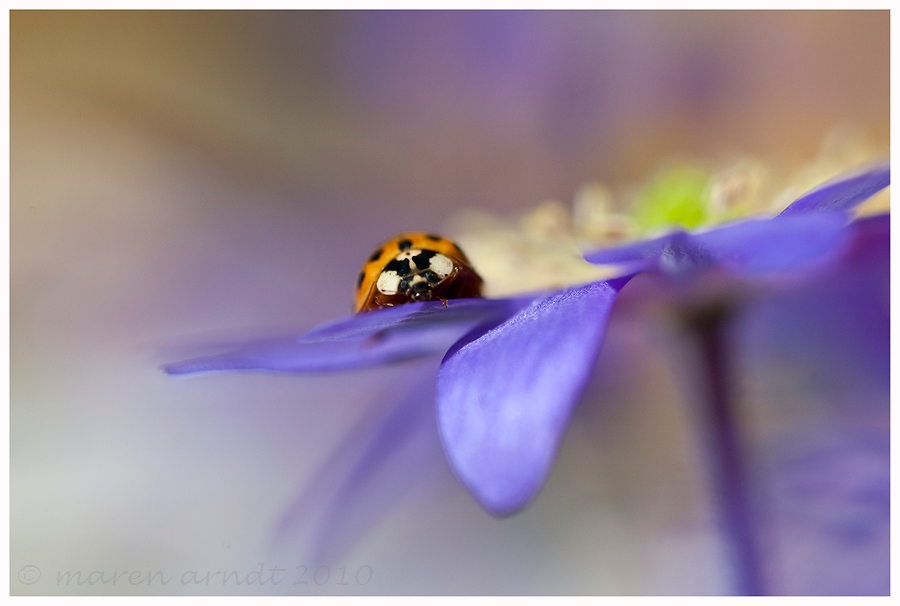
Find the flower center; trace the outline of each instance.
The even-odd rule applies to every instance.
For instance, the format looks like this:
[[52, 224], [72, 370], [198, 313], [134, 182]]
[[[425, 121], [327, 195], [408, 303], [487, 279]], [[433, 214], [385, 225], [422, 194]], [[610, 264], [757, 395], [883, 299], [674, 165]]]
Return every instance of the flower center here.
[[[635, 186], [612, 189], [600, 182], [589, 182], [577, 190], [570, 208], [558, 201], [548, 200], [515, 219], [505, 219], [480, 210], [467, 210], [458, 215], [448, 229], [460, 243], [475, 268], [484, 279], [485, 295], [495, 297], [572, 286], [610, 277], [614, 269], [588, 264], [582, 257], [583, 253], [655, 236], [674, 229], [704, 229], [718, 224], [758, 215], [775, 216], [792, 201], [808, 190], [859, 165], [883, 155], [885, 151], [870, 144], [858, 129], [839, 126], [826, 137], [818, 156], [785, 179], [777, 179], [770, 165], [755, 158], [741, 158], [718, 170], [709, 169], [710, 164], [697, 161], [669, 161]], [[885, 190], [866, 203], [862, 213], [871, 208], [884, 213], [889, 209], [889, 192]]]
[[678, 166], [662, 171], [654, 176], [635, 201], [633, 212], [634, 219], [640, 231], [648, 231], [659, 227], [680, 226], [690, 229], [700, 226], [706, 221], [709, 214], [707, 187], [709, 176], [699, 168], [688, 166]]

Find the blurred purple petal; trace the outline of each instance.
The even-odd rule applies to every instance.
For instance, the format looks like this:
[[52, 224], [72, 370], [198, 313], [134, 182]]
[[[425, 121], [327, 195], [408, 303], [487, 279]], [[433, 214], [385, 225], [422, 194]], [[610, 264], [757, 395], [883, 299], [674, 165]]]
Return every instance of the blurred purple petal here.
[[717, 263], [716, 255], [691, 234], [684, 232], [675, 232], [670, 238], [665, 248], [660, 255], [657, 264], [660, 270], [665, 274], [671, 277], [685, 276], [692, 274], [701, 269], [714, 267]]
[[861, 218], [851, 223], [849, 227], [851, 238], [850, 249], [843, 259], [843, 265], [853, 265], [855, 271], [873, 270], [878, 271], [884, 270], [889, 271], [890, 253], [890, 214], [884, 214]]
[[585, 255], [586, 260], [595, 264], [613, 264], [623, 266], [630, 270], [637, 271], [654, 267], [660, 256], [674, 238], [681, 234], [686, 234], [682, 231], [675, 231], [658, 238], [631, 243], [622, 246], [602, 249]]
[[779, 216], [783, 217], [820, 212], [845, 212], [850, 210], [890, 184], [890, 166], [885, 164], [861, 173], [848, 177], [844, 177], [819, 187], [814, 190], [803, 195], [788, 206]]
[[450, 301], [445, 309], [440, 302], [418, 303], [356, 315], [319, 327], [299, 337], [289, 337], [251, 342], [225, 352], [163, 366], [167, 374], [176, 375], [213, 371], [242, 370], [261, 370], [291, 372], [320, 372], [352, 369], [424, 356], [441, 354], [462, 336], [477, 326], [494, 326], [531, 302], [529, 298], [515, 299], [474, 299]]
[[697, 248], [708, 252], [717, 264], [736, 272], [751, 275], [769, 274], [800, 269], [823, 260], [833, 252], [837, 252], [847, 236], [845, 228], [847, 223], [846, 217], [839, 213], [821, 213], [814, 216], [785, 217], [779, 220], [750, 220], [727, 225], [718, 229], [692, 235], [691, 239]]
[[428, 344], [424, 338], [408, 344], [393, 339], [383, 342], [358, 339], [315, 343], [299, 343], [296, 338], [286, 338], [248, 343], [233, 351], [188, 360], [164, 366], [165, 372], [171, 375], [180, 375], [204, 372], [242, 370], [261, 370], [285, 372], [321, 372], [351, 369], [439, 353], [451, 344], [460, 335], [457, 331], [454, 335], [428, 333]]
[[417, 381], [413, 380], [411, 388], [403, 400], [386, 411], [381, 409], [365, 416], [348, 435], [286, 510], [276, 528], [274, 541], [280, 545], [294, 544], [301, 533], [306, 534], [311, 544], [311, 561], [317, 563], [333, 561], [344, 556], [347, 549], [359, 541], [373, 525], [418, 486], [438, 477], [450, 475], [436, 433], [433, 373], [435, 369], [430, 363], [425, 367], [417, 366], [413, 376], [422, 377]]
[[800, 269], [824, 260], [831, 254], [837, 252], [847, 237], [846, 229], [847, 219], [842, 213], [822, 213], [813, 215], [785, 217], [778, 220], [760, 219], [737, 222], [704, 232], [690, 234], [682, 231], [676, 231], [659, 238], [617, 248], [598, 251], [584, 256], [588, 261], [599, 264], [618, 263], [631, 270], [638, 268], [647, 269], [657, 265], [668, 275], [683, 275], [697, 269], [717, 265], [735, 272], [751, 276], [759, 276]]
[[447, 353], [438, 376], [437, 406], [439, 427], [447, 456], [456, 474], [485, 508], [495, 515], [509, 515], [520, 509], [537, 493], [548, 474], [559, 443], [596, 360], [612, 305], [624, 281], [599, 282], [568, 290], [548, 298], [521, 312], [493, 330], [475, 332]]
[[856, 381], [850, 391], [855, 394], [856, 415], [879, 399], [863, 395], [865, 389], [888, 390], [890, 383], [890, 228], [888, 215], [857, 220], [848, 226], [849, 241], [839, 262], [829, 266], [828, 270], [799, 285], [771, 292], [748, 310], [742, 322], [752, 343], [743, 347], [751, 353], [755, 352], [753, 343], [766, 342], [768, 356], [780, 359], [772, 366], [800, 368], [809, 385], [821, 385], [825, 393], [838, 393], [836, 379], [847, 382], [852, 378]]
[[860, 219], [848, 225], [849, 241], [839, 261], [811, 279], [787, 284], [747, 307], [738, 324], [744, 371], [755, 388], [745, 393], [757, 419], [751, 434], [758, 445], [749, 453], [762, 486], [765, 529], [769, 544], [768, 565], [773, 591], [783, 594], [880, 594], [889, 593], [890, 461], [890, 228], [888, 215]]
[[778, 561], [785, 563], [780, 569], [778, 593], [792, 595], [886, 595], [890, 593], [890, 453], [889, 425], [886, 421], [881, 428], [833, 427], [828, 431], [822, 427], [820, 418], [814, 430], [799, 429], [767, 446], [780, 456], [772, 463], [770, 486], [768, 491], [771, 525], [776, 532]]

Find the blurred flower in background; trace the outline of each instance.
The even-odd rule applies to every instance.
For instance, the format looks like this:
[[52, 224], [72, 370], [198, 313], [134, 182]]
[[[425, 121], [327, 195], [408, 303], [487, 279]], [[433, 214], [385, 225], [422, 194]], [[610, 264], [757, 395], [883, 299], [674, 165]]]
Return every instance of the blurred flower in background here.
[[[623, 292], [592, 379], [541, 496], [520, 515], [500, 522], [485, 514], [458, 488], [440, 453], [428, 390], [411, 379], [436, 372], [428, 360], [337, 377], [221, 376], [176, 383], [159, 374], [155, 366], [178, 352], [146, 353], [170, 343], [216, 342], [255, 325], [249, 339], [299, 332], [349, 309], [353, 277], [374, 243], [405, 229], [458, 230], [471, 257], [491, 246], [497, 226], [548, 274], [572, 264], [571, 285], [603, 277], [571, 254], [573, 244], [614, 242], [633, 233], [623, 209], [674, 173], [651, 177], [662, 158], [701, 158], [677, 180], [689, 192], [703, 173], [723, 216], [784, 195], [782, 206], [817, 183], [887, 152], [889, 27], [887, 12], [705, 13], [366, 13], [146, 13], [13, 12], [11, 23], [11, 571], [37, 565], [44, 572], [34, 585], [11, 581], [12, 593], [721, 593], [732, 591], [691, 402], [685, 393], [678, 345]], [[761, 474], [779, 582], [773, 589], [784, 593], [884, 593], [887, 589], [887, 412], [885, 235], [860, 238], [830, 276], [794, 284], [754, 306], [736, 328], [741, 404], [752, 437], [750, 474]], [[57, 571], [164, 570], [169, 584], [59, 584]], [[253, 571], [260, 561], [289, 570], [282, 584], [181, 583], [187, 571]], [[301, 521], [313, 535], [339, 528], [326, 562], [296, 533], [280, 549], [265, 543], [280, 521], [294, 533]], [[579, 191], [569, 231], [566, 205], [548, 203], [513, 230], [503, 219], [541, 200], [562, 200]], [[384, 427], [394, 430], [369, 473], [366, 448]], [[355, 572], [373, 570], [346, 585], [337, 585], [339, 567]], [[294, 585], [304, 566], [332, 572]], [[821, 136], [838, 123], [854, 124], [834, 132], [817, 157]], [[831, 168], [803, 167], [811, 157], [830, 158]], [[510, 295], [516, 285], [499, 281], [493, 296]], [[534, 278], [527, 289], [558, 286]]]

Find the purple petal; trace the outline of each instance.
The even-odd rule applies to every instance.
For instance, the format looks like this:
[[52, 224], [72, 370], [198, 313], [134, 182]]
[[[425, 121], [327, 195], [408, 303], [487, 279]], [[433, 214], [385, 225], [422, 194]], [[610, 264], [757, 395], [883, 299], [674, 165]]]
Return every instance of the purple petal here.
[[[890, 249], [890, 213], [860, 218], [853, 222], [848, 226], [852, 239], [852, 248], [846, 260], [847, 263], [860, 265], [866, 268], [878, 270], [889, 267]], [[851, 271], [855, 273], [859, 272], [859, 267], [854, 267]]]
[[686, 232], [676, 231], [655, 239], [641, 241], [617, 247], [602, 249], [585, 255], [586, 260], [595, 264], [613, 264], [622, 266], [632, 271], [638, 271], [654, 267], [660, 256], [674, 238]]
[[357, 368], [442, 353], [462, 336], [477, 326], [492, 326], [504, 320], [532, 301], [527, 298], [514, 299], [473, 299], [450, 301], [446, 308], [439, 302], [417, 303], [357, 315], [321, 326], [300, 337], [289, 337], [246, 343], [228, 351], [163, 366], [168, 374], [177, 375], [211, 371], [256, 370], [299, 372], [322, 372]]
[[383, 518], [417, 486], [438, 476], [449, 474], [437, 434], [433, 402], [434, 394], [434, 364], [430, 362], [423, 366], [417, 366], [404, 399], [385, 410], [380, 407], [365, 416], [346, 437], [284, 513], [275, 530], [275, 542], [282, 545], [295, 544], [302, 534], [307, 535], [312, 547], [311, 562], [328, 562], [344, 556], [350, 547], [359, 542], [378, 520]]
[[439, 427], [447, 456], [456, 474], [486, 509], [496, 515], [508, 515], [522, 508], [538, 491], [548, 474], [554, 456], [571, 414], [593, 367], [604, 334], [613, 301], [626, 280], [598, 282], [559, 293], [526, 309], [490, 331], [475, 331], [446, 355], [438, 376], [437, 408]]
[[720, 266], [737, 273], [753, 276], [758, 276], [796, 270], [824, 260], [841, 249], [848, 236], [846, 215], [840, 213], [821, 213], [783, 217], [776, 219], [756, 219], [737, 222], [704, 232], [690, 234], [682, 231], [674, 232], [663, 237], [618, 248], [598, 251], [585, 256], [592, 263], [622, 263], [632, 271], [641, 264], [645, 270], [657, 266], [670, 276], [685, 275], [702, 268]]
[[431, 301], [407, 304], [354, 315], [324, 324], [299, 337], [298, 340], [305, 343], [337, 340], [341, 339], [380, 336], [386, 332], [401, 331], [475, 322], [491, 317], [508, 317], [532, 302], [533, 297], [521, 297], [504, 299], [468, 299], [448, 300], [446, 306], [440, 301]]
[[739, 273], [751, 275], [770, 274], [795, 270], [823, 260], [839, 250], [848, 237], [846, 217], [840, 213], [823, 213], [812, 215], [801, 215], [773, 220], [750, 220], [732, 224], [712, 231], [692, 235], [691, 239], [695, 247], [708, 253], [715, 263]]
[[860, 219], [848, 226], [854, 240], [839, 262], [814, 279], [772, 291], [742, 313], [735, 333], [740, 342], [747, 380], [758, 384], [755, 397], [746, 402], [760, 421], [753, 426], [757, 446], [748, 452], [756, 477], [765, 482], [765, 516], [761, 519], [766, 535], [773, 537], [771, 559], [783, 563], [772, 573], [773, 589], [780, 594], [868, 594], [889, 592], [890, 573], [890, 255], [889, 216]]
[[[777, 355], [786, 364], [804, 368], [799, 372], [810, 384], [825, 383], [839, 378], [846, 383], [853, 377], [858, 383], [853, 392], [858, 415], [876, 400], [863, 395], [864, 389], [887, 388], [890, 383], [890, 236], [889, 215], [859, 219], [848, 226], [852, 239], [841, 259], [811, 281], [804, 281], [803, 286], [778, 289], [748, 309], [742, 322], [752, 343], [764, 343], [768, 357]], [[754, 346], [745, 347], [749, 355], [754, 354]]]
[[831, 211], [848, 211], [890, 184], [890, 165], [882, 165], [867, 171], [848, 177], [844, 177], [830, 183], [821, 186], [812, 191], [805, 194], [793, 202], [781, 213], [780, 217]]
[[[790, 595], [888, 595], [890, 591], [890, 448], [889, 424], [860, 430], [846, 422], [823, 431], [823, 419], [815, 419], [811, 429], [794, 429], [783, 438], [768, 443], [770, 463], [767, 518], [774, 536], [779, 538], [774, 556], [789, 564], [781, 569], [779, 593]], [[887, 410], [889, 401], [885, 397], [882, 409]]]

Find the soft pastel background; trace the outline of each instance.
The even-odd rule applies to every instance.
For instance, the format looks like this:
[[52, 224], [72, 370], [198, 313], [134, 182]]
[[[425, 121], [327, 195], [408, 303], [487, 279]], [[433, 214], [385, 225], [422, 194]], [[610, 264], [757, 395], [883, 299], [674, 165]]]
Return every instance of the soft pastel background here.
[[[757, 155], [785, 176], [815, 155], [824, 133], [849, 119], [886, 150], [889, 124], [889, 17], [887, 12], [483, 12], [477, 13], [315, 12], [11, 12], [11, 412], [10, 590], [13, 594], [100, 593], [716, 593], [729, 591], [685, 376], [670, 336], [624, 312], [616, 315], [596, 374], [545, 489], [530, 509], [508, 520], [493, 520], [457, 485], [440, 452], [428, 394], [436, 360], [330, 376], [213, 375], [177, 380], [163, 375], [158, 365], [192, 354], [201, 344], [297, 332], [349, 312], [354, 276], [374, 244], [400, 230], [440, 230], [465, 206], [514, 214], [548, 198], [569, 200], [579, 185], [593, 178], [626, 187], [671, 154]], [[841, 291], [811, 319], [808, 294], [797, 291], [760, 308], [744, 325], [746, 402], [760, 469], [776, 470], [768, 488], [776, 530], [769, 554], [780, 592], [884, 592], [887, 582], [886, 371], [879, 356], [853, 367], [817, 345], [823, 322], [840, 340], [865, 333], [867, 317], [841, 318]], [[403, 401], [397, 446], [364, 482], [346, 484], [370, 430]], [[261, 564], [287, 569], [280, 584], [182, 584], [185, 572], [237, 571], [242, 581]], [[57, 583], [64, 572], [141, 572], [142, 583]], [[848, 356], [883, 351], [861, 337], [839, 352]], [[851, 472], [850, 484], [831, 478], [823, 459]], [[161, 571], [169, 583], [145, 582], [151, 571]]]

